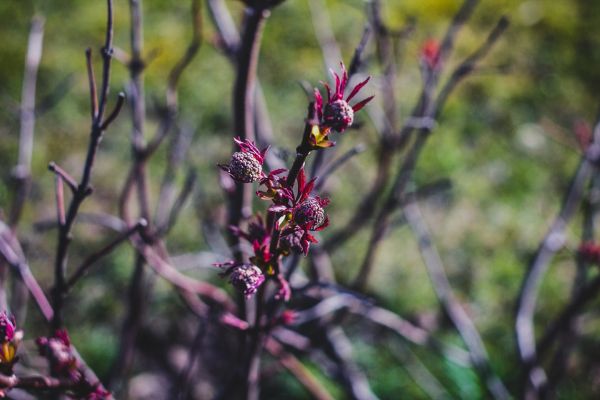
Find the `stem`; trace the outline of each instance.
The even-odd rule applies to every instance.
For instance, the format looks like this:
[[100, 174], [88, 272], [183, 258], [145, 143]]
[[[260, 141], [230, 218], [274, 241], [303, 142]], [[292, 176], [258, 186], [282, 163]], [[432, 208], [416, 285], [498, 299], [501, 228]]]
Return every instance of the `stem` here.
[[[237, 72], [233, 96], [234, 128], [235, 134], [244, 139], [255, 141], [255, 134], [254, 107], [256, 76], [262, 33], [266, 20], [270, 13], [268, 10], [262, 9], [246, 8], [245, 25], [237, 60]], [[252, 214], [252, 205], [253, 191], [251, 186], [237, 183], [236, 188], [230, 199], [228, 226], [239, 226], [241, 221]], [[234, 246], [238, 244], [239, 239], [233, 235], [229, 238]]]
[[102, 122], [108, 96], [112, 49], [113, 27], [113, 12], [112, 0], [107, 0], [107, 24], [105, 45], [103, 49], [103, 78], [98, 113], [93, 117], [89, 145], [81, 179], [74, 193], [67, 212], [64, 223], [59, 225], [59, 233], [54, 267], [55, 282], [52, 294], [54, 313], [51, 325], [52, 332], [63, 326], [62, 311], [66, 289], [66, 283], [65, 278], [67, 266], [67, 253], [71, 238], [71, 230], [81, 205], [87, 196], [91, 194], [91, 188], [90, 183], [92, 170], [99, 144], [102, 138], [103, 130], [107, 127]]

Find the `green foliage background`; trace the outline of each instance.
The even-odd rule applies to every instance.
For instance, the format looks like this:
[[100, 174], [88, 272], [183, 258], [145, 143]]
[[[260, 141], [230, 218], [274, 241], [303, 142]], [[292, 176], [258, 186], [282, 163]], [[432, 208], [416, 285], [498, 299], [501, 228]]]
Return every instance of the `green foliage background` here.
[[[451, 192], [430, 199], [423, 206], [453, 286], [482, 333], [495, 368], [512, 389], [516, 384], [513, 310], [524, 268], [556, 212], [580, 153], [571, 127], [580, 119], [593, 125], [600, 102], [600, 3], [587, 0], [490, 0], [483, 2], [461, 34], [451, 64], [456, 64], [479, 44], [501, 13], [510, 16], [511, 27], [484, 63], [486, 67], [460, 86], [447, 106], [416, 170], [415, 183], [419, 185], [447, 177], [454, 183]], [[34, 230], [32, 223], [54, 217], [53, 177], [45, 168], [52, 159], [70, 171], [78, 171], [85, 153], [89, 120], [84, 48], [94, 48], [97, 68], [105, 23], [105, 2], [80, 0], [30, 1], [0, 1], [0, 92], [0, 208], [8, 210], [11, 198], [9, 177], [17, 155], [19, 102], [30, 17], [38, 12], [46, 18], [43, 56], [38, 78], [38, 100], [42, 100], [62, 84], [70, 88], [62, 100], [37, 119], [33, 168], [34, 185], [20, 229], [32, 267], [46, 288], [50, 288], [55, 232]], [[224, 199], [217, 183], [216, 163], [227, 159], [232, 135], [231, 106], [233, 71], [225, 57], [213, 46], [214, 29], [205, 17], [203, 48], [183, 77], [180, 88], [180, 120], [194, 129], [194, 140], [190, 150], [191, 163], [199, 175], [200, 187], [168, 242], [173, 254], [207, 249], [197, 216], [220, 213]], [[306, 0], [288, 0], [272, 12], [266, 27], [259, 71], [274, 127], [276, 145], [292, 154], [301, 132], [306, 99], [298, 81], [307, 81], [314, 85], [327, 76]], [[369, 338], [357, 323], [349, 332], [357, 340], [355, 355], [381, 398], [428, 398], [414, 379], [415, 365], [425, 364], [447, 390], [443, 398], [483, 398], [485, 393], [473, 372], [418, 348], [410, 348], [393, 337]], [[113, 356], [132, 259], [131, 250], [123, 248], [99, 265], [69, 300], [67, 324], [72, 328], [75, 343], [99, 374], [106, 375]], [[379, 257], [368, 292], [383, 305], [405, 316], [417, 316], [438, 309], [412, 235], [400, 226], [388, 235]], [[414, 17], [417, 27], [401, 53], [397, 92], [403, 116], [408, 114], [420, 89], [418, 63], [420, 45], [429, 37], [440, 38], [460, 2], [449, 0], [385, 1], [385, 23], [400, 28]], [[150, 104], [162, 101], [169, 69], [185, 49], [190, 33], [188, 1], [148, 0], [144, 2], [146, 54], [155, 54], [146, 71], [147, 98]], [[332, 225], [345, 220], [373, 178], [376, 134], [366, 112], [361, 114], [363, 129], [343, 134], [337, 152], [362, 141], [369, 149], [344, 167], [330, 185]], [[96, 191], [83, 209], [117, 214], [116, 197], [125, 179], [130, 123], [126, 111], [105, 137], [93, 179]], [[600, 394], [600, 365], [588, 356], [600, 352], [598, 320], [595, 315], [585, 319], [584, 336], [569, 365], [569, 377], [561, 387], [560, 399], [591, 398]], [[570, 225], [568, 243], [555, 260], [541, 291], [537, 322], [541, 328], [567, 299], [574, 269], [574, 250], [579, 243], [580, 229], [577, 221]], [[347, 63], [360, 38], [365, 20], [363, 0], [326, 0], [328, 15]], [[186, 313], [169, 286], [157, 280], [148, 323], [165, 330], [172, 316]], [[332, 260], [340, 282], [349, 282], [356, 272], [369, 237], [366, 228]], [[106, 242], [109, 234], [85, 224], [77, 228], [70, 264], [75, 266], [89, 250]], [[268, 382], [264, 396], [286, 393], [285, 398], [303, 398], [308, 395], [289, 377], [282, 375]], [[115, 45], [127, 53], [129, 21], [127, 2], [116, 0]], [[127, 68], [115, 62], [111, 89], [114, 94], [127, 86]], [[44, 333], [39, 316], [32, 308], [26, 329], [27, 338]], [[218, 282], [215, 272], [200, 267], [187, 273]], [[443, 339], [462, 344], [450, 327], [442, 328]], [[238, 20], [242, 12], [241, 2], [227, 1]], [[309, 367], [337, 393], [342, 392], [313, 366]], [[152, 164], [152, 173], [160, 177], [162, 160]], [[148, 132], [152, 132], [156, 121], [149, 121]], [[377, 89], [377, 80], [366, 91]]]

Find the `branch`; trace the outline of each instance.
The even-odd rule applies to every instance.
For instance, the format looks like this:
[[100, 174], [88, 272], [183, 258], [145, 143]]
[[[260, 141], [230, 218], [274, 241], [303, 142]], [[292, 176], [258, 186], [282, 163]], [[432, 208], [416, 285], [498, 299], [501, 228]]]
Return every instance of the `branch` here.
[[[446, 32], [440, 48], [440, 58], [439, 67], [427, 75], [419, 98], [414, 106], [410, 117], [397, 133], [391, 128], [397, 125], [395, 120], [388, 121], [382, 125], [389, 131], [382, 132], [379, 144], [377, 171], [372, 186], [362, 199], [352, 217], [347, 223], [332, 234], [324, 243], [323, 247], [330, 252], [337, 249], [359, 231], [356, 227], [366, 226], [370, 218], [376, 213], [377, 207], [374, 207], [389, 180], [393, 156], [405, 147], [414, 129], [413, 121], [428, 116], [435, 90], [438, 82], [438, 78], [445, 70], [446, 61], [454, 47], [455, 37], [472, 13], [479, 0], [465, 0], [455, 15]], [[379, 62], [385, 69], [384, 81], [384, 102], [394, 105], [393, 92], [385, 89], [395, 87], [395, 74], [393, 70], [392, 47], [387, 36], [387, 31], [381, 21], [379, 2], [372, 2], [370, 17], [378, 47]], [[386, 106], [390, 116], [394, 116], [396, 111]], [[364, 264], [371, 263], [367, 258], [372, 258], [374, 254], [367, 254]], [[382, 227], [376, 227], [373, 231], [383, 232]], [[378, 243], [379, 239], [372, 237], [372, 243]], [[384, 220], [381, 214], [375, 219]], [[368, 251], [374, 253], [374, 248]]]
[[88, 271], [92, 265], [107, 255], [131, 236], [147, 226], [146, 220], [142, 219], [139, 222], [127, 230], [123, 232], [110, 242], [99, 250], [93, 253], [85, 259], [83, 263], [82, 263], [68, 280], [66, 284], [66, 291], [70, 291], [74, 286]]
[[[406, 153], [405, 157], [401, 159], [396, 177], [388, 194], [376, 217], [368, 247], [358, 275], [353, 285], [359, 289], [366, 286], [373, 265], [375, 261], [377, 251], [388, 229], [390, 216], [396, 209], [401, 202], [407, 186], [411, 179], [415, 167], [428, 139], [432, 133], [433, 124], [428, 123], [418, 130], [418, 135]], [[408, 135], [413, 131], [414, 119], [434, 120], [441, 112], [448, 96], [462, 78], [456, 79], [453, 73], [436, 99], [432, 99], [435, 82], [430, 81], [437, 78], [428, 77], [425, 83], [421, 98], [412, 117], [408, 119], [398, 138], [401, 142], [408, 139]], [[507, 22], [503, 16], [489, 35], [485, 42], [459, 65], [458, 70], [464, 65], [476, 66], [489, 51], [491, 47], [498, 39], [507, 26]], [[363, 210], [352, 219], [361, 220], [371, 216], [375, 209], [371, 203], [362, 203]], [[459, 19], [457, 15], [443, 42], [447, 46], [451, 46], [453, 42], [452, 35], [457, 33], [455, 24], [463, 21], [464, 16]], [[330, 245], [337, 245], [352, 236], [357, 230], [342, 231], [341, 237], [332, 238]], [[379, 194], [371, 191], [372, 201], [376, 200]], [[470, 2], [466, 0], [464, 7]], [[378, 174], [377, 180], [382, 179]], [[391, 157], [391, 153], [384, 152]]]
[[[237, 57], [237, 66], [236, 77], [233, 94], [234, 133], [243, 139], [255, 141], [255, 107], [254, 107], [256, 75], [263, 28], [270, 13], [267, 9], [255, 9], [250, 7], [246, 9], [244, 31], [242, 35], [242, 40]], [[252, 214], [252, 199], [254, 194], [252, 186], [238, 183], [230, 198], [228, 222], [228, 226], [239, 226], [241, 221]], [[234, 247], [239, 242], [238, 238], [232, 235], [230, 239]]]
[[591, 300], [593, 300], [600, 291], [600, 276], [597, 276], [596, 278], [586, 285], [574, 296], [572, 300], [563, 310], [553, 322], [549, 324], [544, 334], [537, 345], [538, 358], [543, 357], [544, 353], [549, 350], [556, 339], [562, 332], [570, 327], [573, 320]]
[[273, 355], [282, 366], [283, 366], [304, 386], [314, 399], [319, 400], [329, 400], [334, 398], [327, 390], [299, 360], [291, 354], [285, 351], [281, 345], [272, 338], [268, 338], [265, 345], [266, 350]]
[[34, 136], [35, 120], [35, 105], [37, 74], [42, 54], [42, 49], [44, 30], [44, 17], [37, 16], [32, 19], [25, 63], [25, 69], [23, 81], [20, 112], [19, 150], [17, 166], [13, 169], [13, 175], [16, 181], [16, 186], [15, 193], [9, 219], [9, 225], [14, 229], [20, 219], [24, 204], [29, 191], [29, 185]]
[[545, 374], [541, 368], [535, 368], [536, 357], [537, 359], [534, 329], [534, 316], [539, 287], [542, 280], [549, 266], [553, 256], [564, 244], [566, 226], [578, 209], [583, 193], [584, 186], [591, 174], [593, 168], [587, 160], [583, 159], [579, 165], [564, 199], [560, 210], [539, 246], [533, 259], [524, 276], [517, 303], [515, 327], [519, 357], [529, 382], [535, 391], [541, 390], [546, 382]]
[[62, 316], [65, 288], [65, 277], [67, 266], [67, 255], [71, 237], [71, 230], [80, 207], [84, 200], [91, 192], [90, 180], [91, 174], [99, 144], [102, 138], [103, 131], [107, 125], [103, 123], [104, 109], [105, 111], [109, 89], [113, 31], [113, 5], [112, 0], [107, 0], [107, 23], [105, 44], [103, 50], [103, 77], [97, 114], [93, 117], [89, 145], [81, 179], [74, 193], [65, 217], [65, 223], [60, 225], [54, 266], [55, 272], [55, 280], [53, 296], [53, 302], [54, 314], [52, 322], [52, 329], [56, 330], [61, 328], [63, 324]]
[[420, 210], [416, 202], [411, 202], [404, 207], [405, 216], [418, 241], [422, 257], [438, 300], [467, 347], [474, 366], [485, 384], [491, 396], [496, 399], [509, 399], [510, 395], [504, 385], [492, 370], [484, 344], [473, 322], [455, 297], [439, 254], [436, 249]]

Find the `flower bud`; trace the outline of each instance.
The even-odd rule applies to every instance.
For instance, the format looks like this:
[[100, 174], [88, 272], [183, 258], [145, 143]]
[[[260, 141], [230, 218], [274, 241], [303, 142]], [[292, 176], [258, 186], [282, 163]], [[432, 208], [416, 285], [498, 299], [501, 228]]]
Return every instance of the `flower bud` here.
[[252, 154], [245, 152], [235, 152], [232, 156], [229, 165], [229, 172], [233, 179], [242, 183], [249, 183], [257, 181], [262, 176], [262, 165]]
[[309, 225], [311, 229], [315, 229], [321, 226], [325, 221], [325, 212], [318, 199], [313, 197], [309, 197], [296, 208], [293, 215], [293, 218], [297, 225], [304, 226]]
[[237, 290], [241, 292], [247, 297], [251, 297], [257, 290], [260, 285], [264, 282], [265, 278], [260, 268], [252, 264], [239, 264], [241, 265], [234, 266], [230, 274], [230, 282]]
[[352, 125], [354, 117], [354, 111], [347, 101], [340, 99], [329, 103], [325, 105], [323, 119], [325, 124], [330, 127], [339, 132], [343, 131]]

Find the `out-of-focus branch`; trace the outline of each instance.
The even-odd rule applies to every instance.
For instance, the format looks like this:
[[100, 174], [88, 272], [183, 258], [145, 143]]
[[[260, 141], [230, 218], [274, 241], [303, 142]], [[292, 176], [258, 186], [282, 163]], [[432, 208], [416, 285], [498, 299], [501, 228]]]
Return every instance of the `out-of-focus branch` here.
[[33, 276], [31, 272], [20, 245], [8, 227], [0, 222], [0, 254], [4, 260], [8, 263], [19, 276], [29, 291], [45, 319], [49, 321], [53, 319], [53, 311], [51, 305], [37, 281]]
[[[592, 173], [594, 168], [590, 160], [583, 157], [571, 181], [569, 188], [566, 193], [560, 210], [539, 246], [533, 259], [524, 276], [517, 304], [515, 327], [519, 355], [527, 382], [525, 386], [526, 393], [532, 390], [535, 393], [539, 393], [547, 383], [547, 378], [543, 369], [537, 365], [536, 343], [534, 331], [534, 317], [539, 287], [554, 255], [564, 244], [566, 227], [575, 214], [582, 198], [585, 185]], [[600, 122], [594, 129], [594, 140], [588, 151], [588, 156], [595, 157], [592, 153], [597, 152], [600, 147]]]
[[325, 318], [337, 311], [346, 310], [357, 316], [387, 329], [396, 334], [404, 340], [410, 343], [421, 346], [426, 346], [439, 353], [454, 360], [463, 365], [471, 365], [468, 353], [458, 347], [444, 344], [436, 339], [431, 332], [419, 327], [404, 319], [392, 311], [379, 307], [350, 294], [339, 293], [325, 298], [316, 305], [299, 313], [293, 323], [300, 325], [308, 322]]
[[340, 327], [328, 326], [325, 329], [324, 344], [326, 351], [338, 366], [341, 377], [350, 394], [351, 398], [358, 400], [374, 400], [378, 398], [371, 389], [367, 378], [353, 359], [353, 348], [352, 343]]
[[144, 243], [141, 239], [134, 236], [132, 239], [133, 244], [139, 253], [142, 254], [147, 262], [158, 275], [176, 287], [207, 298], [217, 303], [222, 305], [229, 311], [235, 311], [235, 305], [227, 294], [222, 290], [208, 283], [196, 280], [181, 273], [167, 260], [164, 259], [155, 248], [160, 244], [150, 246]]
[[[14, 181], [14, 188], [11, 208], [8, 217], [8, 223], [14, 236], [18, 226], [31, 187], [31, 163], [33, 148], [36, 111], [36, 89], [37, 75], [41, 59], [44, 30], [44, 18], [40, 16], [34, 16], [32, 19], [27, 48], [25, 63], [20, 110], [19, 150], [17, 163], [12, 172], [12, 177]], [[27, 292], [19, 280], [14, 280], [11, 301], [12, 310], [19, 322], [24, 322], [27, 307]], [[8, 270], [1, 264], [0, 273], [0, 286], [1, 292], [0, 301], [2, 308], [7, 309], [7, 303], [5, 286]]]
[[323, 58], [325, 62], [326, 70], [337, 67], [339, 63], [343, 58], [331, 26], [331, 19], [329, 16], [328, 10], [324, 0], [309, 0], [308, 3], [311, 15], [311, 19], [317, 40], [321, 49]]
[[[358, 232], [357, 226], [365, 226], [367, 222], [377, 211], [378, 198], [389, 181], [393, 156], [407, 145], [411, 135], [415, 129], [413, 121], [425, 117], [437, 115], [439, 111], [431, 110], [432, 101], [439, 77], [444, 71], [447, 63], [445, 62], [453, 50], [456, 35], [468, 20], [479, 0], [465, 0], [455, 15], [446, 32], [440, 48], [438, 66], [426, 74], [421, 94], [414, 107], [410, 117], [398, 132], [391, 131], [387, 134], [382, 133], [378, 151], [378, 161], [376, 174], [372, 186], [360, 202], [351, 219], [328, 238], [323, 245], [326, 250], [332, 251], [338, 248]], [[379, 2], [375, 1], [371, 3], [370, 17], [378, 46], [379, 63], [384, 67], [393, 62], [388, 52], [392, 51], [393, 47], [385, 37], [391, 33], [383, 26]], [[384, 76], [387, 80], [382, 83], [385, 88], [395, 88], [395, 75], [389, 70]], [[396, 125], [395, 120], [381, 126], [390, 128]], [[374, 231], [381, 232], [385, 230], [378, 226]], [[372, 243], [378, 243], [378, 239], [372, 236]], [[393, 99], [387, 98], [384, 101], [393, 103]], [[383, 94], [390, 97], [391, 92], [387, 91]], [[438, 104], [438, 110], [442, 108], [443, 104]], [[368, 260], [363, 265], [368, 265]]]
[[[547, 393], [554, 393], [567, 369], [569, 358], [581, 333], [579, 328], [580, 312], [574, 314], [563, 327], [561, 332], [557, 333], [554, 340], [556, 343], [555, 348], [555, 352], [551, 361], [548, 375], [549, 381]], [[589, 185], [582, 207], [582, 228], [581, 243], [590, 243], [594, 241], [596, 224], [595, 220], [597, 215], [599, 199], [594, 195], [598, 189], [600, 182], [600, 177], [596, 173]], [[589, 263], [582, 254], [578, 253], [576, 257], [576, 271], [573, 281], [570, 297], [570, 304], [577, 302], [588, 283], [588, 275]], [[537, 347], [537, 351], [541, 358], [546, 350], [543, 343], [546, 339], [546, 335], [549, 331], [547, 329]]]
[[[365, 288], [373, 265], [375, 261], [377, 251], [388, 229], [390, 216], [402, 201], [406, 188], [412, 177], [413, 171], [429, 137], [431, 136], [433, 124], [426, 124], [418, 130], [418, 134], [400, 162], [397, 174], [390, 190], [376, 216], [367, 250], [354, 285], [358, 289]], [[442, 88], [438, 96], [434, 101], [433, 96], [436, 78], [426, 77], [422, 95], [413, 117], [423, 118], [434, 121], [441, 113], [450, 92], [455, 88], [457, 84], [465, 75], [455, 73], [465, 69], [464, 65], [476, 66], [489, 51], [507, 27], [507, 20], [503, 16], [487, 37], [486, 41], [460, 64]], [[456, 17], [443, 42], [442, 47], [452, 45], [453, 39], [447, 39], [456, 33], [455, 23], [464, 23], [464, 16], [460, 18]], [[413, 121], [410, 125], [406, 125], [401, 131], [398, 140], [408, 140], [408, 136], [413, 130]], [[357, 230], [351, 230], [343, 236], [347, 238]], [[464, 14], [464, 8], [459, 11], [459, 15]], [[362, 216], [371, 215], [372, 210]], [[466, 1], [463, 8], [470, 2]]]
[[145, 149], [146, 157], [155, 152], [173, 126], [178, 110], [178, 84], [183, 73], [191, 63], [197, 54], [202, 44], [203, 37], [202, 32], [203, 22], [201, 0], [193, 0], [191, 8], [192, 26], [192, 37], [185, 52], [179, 60], [170, 71], [167, 83], [165, 108], [163, 118], [155, 135]]
[[510, 395], [505, 386], [492, 370], [484, 344], [473, 322], [455, 297], [441, 260], [417, 203], [414, 201], [407, 204], [404, 208], [404, 214], [418, 241], [421, 254], [432, 284], [435, 293], [441, 305], [469, 350], [469, 354], [473, 364], [491, 395], [496, 399], [509, 399]]
[[318, 192], [324, 187], [328, 180], [338, 169], [355, 156], [360, 154], [366, 150], [366, 144], [360, 143], [355, 146], [340, 156], [329, 164], [322, 172], [317, 180], [315, 184], [314, 191]]
[[102, 258], [106, 256], [122, 243], [135, 233], [147, 226], [147, 222], [142, 218], [137, 224], [123, 232], [102, 248], [88, 256], [68, 280], [66, 286], [67, 291], [73, 288], [73, 287], [88, 271], [90, 267]]
[[82, 389], [82, 383], [73, 380], [65, 379], [60, 379], [47, 376], [25, 376], [19, 377], [15, 375], [9, 376], [0, 374], [0, 395], [5, 396], [7, 391], [11, 389], [24, 389], [30, 391], [46, 391], [50, 392], [69, 391], [80, 392]]
[[207, 0], [207, 5], [209, 12], [209, 14], [217, 30], [219, 37], [221, 47], [225, 52], [229, 58], [234, 59], [236, 55], [238, 47], [240, 43], [240, 35], [230, 14], [225, 4], [224, 0]]
[[597, 296], [600, 291], [600, 275], [579, 290], [572, 300], [563, 310], [553, 322], [549, 324], [545, 332], [537, 345], [537, 355], [540, 359], [550, 349], [553, 343], [562, 332], [568, 329], [572, 322], [587, 304]]
[[29, 191], [31, 167], [31, 161], [33, 148], [35, 121], [35, 104], [37, 75], [42, 53], [42, 49], [44, 30], [44, 18], [40, 16], [35, 16], [32, 20], [29, 36], [25, 64], [25, 71], [23, 81], [20, 114], [20, 125], [18, 162], [12, 173], [16, 183], [15, 194], [10, 215], [9, 224], [13, 230], [16, 227], [21, 215], [25, 201]]
[[314, 399], [321, 400], [332, 400], [333, 397], [327, 390], [299, 360], [291, 354], [285, 351], [283, 347], [278, 342], [271, 338], [266, 341], [265, 346], [266, 350], [274, 356], [280, 364], [286, 368], [309, 392]]

